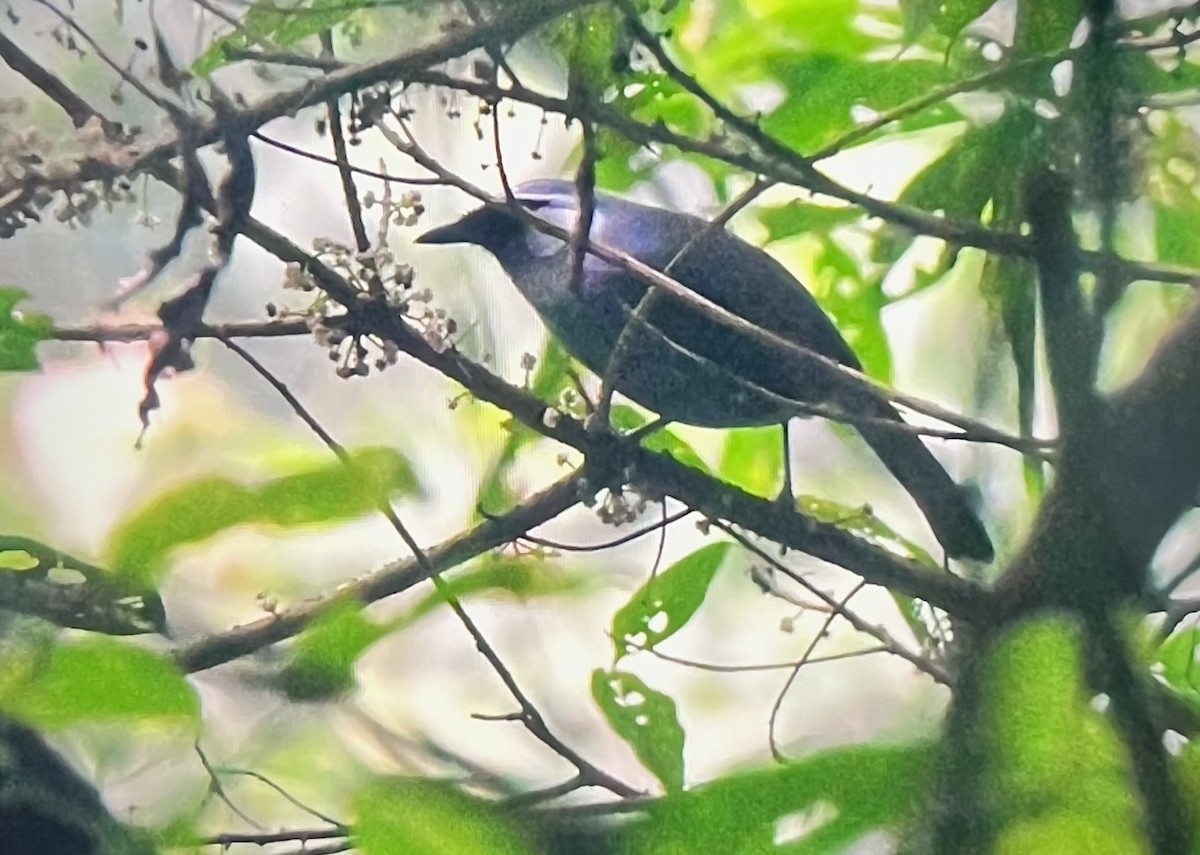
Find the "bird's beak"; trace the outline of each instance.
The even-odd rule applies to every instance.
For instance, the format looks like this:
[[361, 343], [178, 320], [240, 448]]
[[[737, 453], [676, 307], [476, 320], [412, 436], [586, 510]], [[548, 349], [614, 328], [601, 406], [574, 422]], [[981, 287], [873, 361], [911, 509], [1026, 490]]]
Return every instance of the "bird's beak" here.
[[418, 244], [448, 244], [473, 242], [464, 227], [464, 219], [449, 224], [429, 230], [416, 238], [414, 242]]

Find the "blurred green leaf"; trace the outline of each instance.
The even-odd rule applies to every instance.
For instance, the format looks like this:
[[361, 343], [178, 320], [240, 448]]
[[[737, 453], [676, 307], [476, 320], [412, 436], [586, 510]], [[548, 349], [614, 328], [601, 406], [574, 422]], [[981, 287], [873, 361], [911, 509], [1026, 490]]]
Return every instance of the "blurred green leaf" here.
[[900, 535], [873, 513], [869, 506], [854, 507], [811, 495], [799, 495], [796, 500], [797, 507], [804, 513], [820, 521], [834, 525], [887, 550], [914, 560], [934, 570], [941, 570], [941, 565], [926, 551], [910, 540]]
[[943, 5], [942, 0], [900, 0], [899, 4], [902, 15], [904, 34], [904, 43], [909, 46], [917, 41], [937, 19]]
[[249, 486], [225, 478], [205, 477], [171, 489], [155, 497], [119, 525], [109, 544], [110, 564], [122, 580], [152, 588], [164, 570], [168, 553], [178, 546], [200, 542], [235, 526], [255, 524], [286, 528], [336, 522], [358, 517], [376, 510], [378, 502], [394, 494], [413, 495], [420, 493], [417, 479], [407, 459], [392, 448], [367, 448], [352, 453], [349, 466], [334, 459], [320, 467]]
[[837, 227], [862, 220], [863, 216], [860, 210], [851, 206], [829, 206], [794, 200], [783, 205], [758, 209], [758, 219], [768, 231], [767, 243], [805, 234], [816, 233], [825, 234]]
[[1164, 116], [1150, 143], [1151, 149], [1147, 163], [1146, 190], [1154, 215], [1154, 233], [1157, 261], [1194, 267], [1200, 264], [1200, 240], [1197, 236], [1200, 219], [1200, 202], [1194, 189], [1200, 172], [1200, 137], [1192, 127], [1176, 117]]
[[693, 71], [701, 84], [720, 96], [728, 96], [739, 86], [765, 79], [764, 57], [796, 54], [820, 50], [848, 57], [860, 56], [881, 45], [883, 40], [861, 24], [872, 13], [857, 0], [787, 0], [787, 2], [733, 3], [716, 4], [710, 19], [705, 22], [710, 32], [701, 47], [692, 52]]
[[1136, 51], [1125, 51], [1118, 55], [1121, 66], [1121, 80], [1143, 97], [1194, 91], [1200, 87], [1200, 65], [1181, 57], [1173, 56], [1165, 62], [1159, 57]]
[[[1007, 255], [989, 254], [985, 260], [980, 285], [983, 296], [998, 310], [1005, 337], [1008, 342], [1016, 377], [1019, 435], [1026, 437], [1033, 435], [1037, 381], [1036, 362], [1037, 309], [1036, 274], [1031, 264], [1026, 260]], [[1045, 472], [1042, 462], [1031, 457], [1022, 457], [1023, 470], [1028, 496], [1035, 503], [1040, 500], [1045, 488]], [[1016, 218], [1002, 217], [997, 225], [1006, 230], [1016, 228]]]
[[[229, 62], [227, 51], [262, 47], [265, 42], [270, 46], [285, 47], [294, 45], [306, 38], [336, 27], [358, 11], [379, 6], [379, 0], [300, 0], [289, 5], [285, 0], [257, 0], [246, 11], [240, 21], [240, 29], [215, 41], [193, 64], [190, 70], [194, 76], [205, 77]], [[388, 0], [392, 4], [418, 9], [429, 0]]]
[[761, 121], [763, 129], [780, 141], [803, 152], [811, 152], [833, 141], [859, 124], [855, 111], [864, 109], [881, 112], [890, 109], [951, 81], [951, 75], [942, 63], [924, 60], [868, 61], [831, 53], [794, 54], [790, 53], [768, 58], [766, 64], [767, 73], [785, 88], [788, 97]]
[[1164, 169], [1161, 174], [1161, 182], [1152, 198], [1155, 221], [1156, 256], [1159, 261], [1190, 266], [1200, 265], [1200, 201], [1195, 194], [1191, 182]]
[[936, 18], [936, 27], [940, 33], [954, 38], [969, 24], [981, 16], [995, 4], [998, 0], [945, 0], [940, 4], [939, 13]]
[[[588, 590], [594, 586], [594, 575], [570, 571], [555, 561], [546, 559], [537, 555], [505, 556], [492, 553], [485, 557], [470, 569], [444, 577], [449, 592], [460, 600], [481, 594], [507, 594], [523, 602], [538, 597], [577, 593]], [[400, 619], [392, 624], [393, 628], [407, 627], [429, 614], [446, 602], [439, 591], [431, 591]]]
[[81, 723], [129, 719], [162, 718], [182, 719], [197, 724], [199, 720], [199, 701], [185, 678], [169, 660], [150, 651], [108, 639], [91, 639], [84, 641], [60, 643], [35, 662], [4, 661], [5, 672], [17, 671], [18, 678], [0, 681], [0, 709], [40, 729], [57, 730]]
[[494, 805], [462, 793], [449, 784], [437, 782], [394, 779], [380, 779], [359, 790], [353, 799], [355, 849], [366, 855], [533, 855], [533, 850], [520, 832], [518, 823], [501, 815]]
[[595, 170], [597, 187], [610, 191], [621, 192], [629, 190], [636, 182], [645, 178], [656, 164], [645, 159], [638, 168], [633, 165], [634, 158], [641, 147], [606, 127], [596, 127], [595, 135], [597, 155]]
[[1048, 53], [1065, 48], [1069, 45], [1073, 34], [1084, 18], [1084, 0], [1056, 0], [1048, 3], [1037, 0], [1021, 0], [1017, 7], [1014, 46], [1018, 54], [1025, 55]]
[[762, 428], [741, 428], [727, 431], [723, 455], [718, 470], [721, 479], [757, 496], [773, 498], [783, 488], [785, 474], [784, 445], [781, 427], [776, 425]]
[[[898, 831], [925, 808], [936, 754], [929, 745], [905, 746], [862, 746], [836, 749], [795, 761], [750, 772], [735, 773], [697, 788], [675, 793], [647, 805], [648, 821], [631, 828], [624, 851], [652, 853], [766, 853], [779, 852], [836, 855], [874, 831]], [[804, 823], [810, 830], [795, 837], [786, 837], [787, 819]]]
[[651, 688], [635, 675], [621, 671], [597, 669], [592, 673], [591, 694], [610, 725], [631, 747], [647, 770], [654, 774], [668, 792], [682, 790], [684, 777], [683, 754], [685, 735], [678, 721], [675, 702], [668, 696]]
[[623, 82], [629, 94], [622, 94], [614, 100], [613, 105], [632, 118], [646, 124], [662, 124], [679, 133], [693, 137], [703, 136], [713, 125], [711, 113], [697, 98], [674, 79], [661, 72], [638, 72], [626, 76]]
[[1195, 703], [1200, 703], [1200, 664], [1196, 660], [1197, 646], [1200, 642], [1200, 629], [1194, 626], [1174, 632], [1158, 649], [1157, 660], [1162, 669], [1161, 675], [1170, 688]]
[[942, 211], [951, 218], [977, 219], [997, 190], [1010, 190], [1014, 177], [1022, 174], [1029, 155], [1037, 151], [1041, 138], [1038, 119], [1034, 113], [1023, 108], [1011, 107], [999, 119], [988, 124], [970, 127], [946, 152], [914, 177], [901, 194], [899, 202], [928, 211]]
[[53, 323], [48, 316], [37, 313], [28, 313], [16, 309], [16, 305], [30, 296], [25, 290], [11, 286], [0, 286], [0, 371], [26, 371], [38, 369], [39, 365], [36, 355], [36, 343], [48, 338], [53, 329]]
[[386, 629], [375, 624], [365, 616], [362, 602], [346, 601], [335, 605], [318, 617], [288, 648], [288, 661], [280, 675], [281, 688], [290, 699], [304, 701], [328, 699], [348, 691], [354, 684], [354, 664], [366, 649], [386, 634]]
[[[508, 422], [508, 435], [499, 454], [481, 479], [476, 501], [476, 508], [493, 514], [500, 513], [513, 504], [514, 498], [507, 489], [506, 483], [509, 470], [521, 449], [541, 438], [537, 432], [513, 419]], [[541, 400], [552, 406], [559, 406], [562, 393], [574, 387], [568, 371], [571, 365], [571, 358], [559, 343], [554, 338], [548, 338], [541, 355], [536, 362], [533, 376], [530, 383], [530, 391]]]
[[827, 235], [817, 235], [818, 249], [812, 256], [812, 273], [806, 285], [824, 310], [832, 316], [838, 328], [861, 362], [866, 373], [886, 383], [891, 381], [892, 359], [890, 342], [882, 322], [882, 313], [889, 301], [883, 290], [883, 277], [882, 273], [864, 274], [857, 259], [834, 238]]
[[634, 641], [640, 648], [651, 649], [686, 625], [702, 604], [716, 572], [729, 554], [732, 543], [722, 542], [707, 545], [681, 559], [666, 570], [651, 577], [614, 616], [611, 631], [615, 649], [615, 659], [619, 660], [628, 652], [627, 641]]
[[545, 28], [548, 42], [562, 53], [568, 72], [569, 86], [573, 90], [583, 87], [585, 91], [572, 93], [578, 97], [602, 97], [610, 87], [617, 87], [624, 82], [624, 74], [628, 69], [629, 50], [632, 46], [619, 9], [606, 4], [582, 9], [563, 16], [555, 20]]
[[[991, 816], [981, 819], [994, 825], [999, 834], [997, 852], [1090, 852], [1135, 853], [1147, 851], [1140, 835], [1140, 813], [1130, 785], [1129, 769], [1120, 742], [1108, 720], [1089, 706], [1077, 631], [1064, 619], [1050, 619], [1019, 625], [990, 650], [981, 687], [982, 742], [978, 756], [985, 760], [983, 791], [988, 793]], [[1063, 837], [1085, 828], [1093, 830], [1082, 837]]]
[[[642, 440], [642, 446], [652, 451], [666, 454], [679, 462], [708, 474], [712, 474], [711, 470], [688, 443], [679, 437], [669, 428], [664, 427], [653, 432]], [[649, 419], [629, 405], [619, 404], [611, 407], [610, 418], [611, 425], [622, 433], [629, 433], [649, 423]]]

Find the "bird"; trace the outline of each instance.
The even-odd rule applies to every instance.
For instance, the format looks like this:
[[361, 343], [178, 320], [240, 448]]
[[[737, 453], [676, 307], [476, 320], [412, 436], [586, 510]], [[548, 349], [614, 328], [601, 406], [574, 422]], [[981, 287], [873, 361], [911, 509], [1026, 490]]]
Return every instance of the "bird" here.
[[[831, 405], [853, 416], [869, 417], [854, 425], [884, 465], [912, 496], [948, 556], [990, 562], [994, 551], [987, 532], [964, 493], [915, 433], [882, 425], [877, 420], [904, 421], [884, 396], [809, 360], [786, 359], [760, 338], [717, 322], [681, 300], [659, 298], [644, 308], [644, 320], [627, 333], [612, 381], [617, 391], [666, 420], [715, 429], [782, 424], [798, 414], [794, 402]], [[698, 217], [595, 191], [589, 240], [625, 253], [756, 326], [853, 369], [862, 370], [855, 353], [809, 291], [771, 254]], [[576, 256], [569, 241], [537, 229], [504, 201], [483, 205], [454, 222], [427, 231], [415, 240], [420, 244], [472, 244], [489, 251], [568, 353], [597, 375], [606, 376], [611, 355], [649, 285], [640, 277], [588, 251], [576, 276]], [[580, 217], [579, 193], [574, 181], [537, 178], [511, 190], [512, 201], [536, 217], [573, 235]]]

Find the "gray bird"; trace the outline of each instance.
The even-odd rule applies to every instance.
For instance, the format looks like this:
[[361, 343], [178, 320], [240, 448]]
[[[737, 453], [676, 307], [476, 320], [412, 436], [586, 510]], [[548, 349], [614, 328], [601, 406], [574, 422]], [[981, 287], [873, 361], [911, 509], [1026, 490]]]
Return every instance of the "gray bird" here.
[[[770, 346], [709, 319], [676, 299], [665, 296], [654, 303], [643, 324], [632, 328], [613, 383], [624, 395], [668, 420], [713, 428], [782, 424], [797, 413], [777, 396], [804, 402], [831, 404], [849, 413], [900, 422], [900, 416], [885, 399], [812, 362], [782, 359]], [[696, 217], [596, 193], [590, 240], [622, 251], [672, 278], [747, 321], [854, 369], [861, 369], [858, 359], [813, 297], [785, 268], [764, 251]], [[529, 225], [508, 209], [488, 205], [416, 239], [423, 244], [471, 243], [490, 251], [563, 346], [592, 371], [603, 376], [616, 343], [648, 285], [638, 278], [589, 252], [579, 281], [572, 286], [569, 244]], [[915, 434], [860, 423], [856, 428], [919, 506], [949, 556], [988, 561], [994, 556], [990, 539], [959, 488]], [[515, 189], [516, 200], [534, 215], [571, 233], [579, 217], [575, 184], [564, 180], [535, 180]]]

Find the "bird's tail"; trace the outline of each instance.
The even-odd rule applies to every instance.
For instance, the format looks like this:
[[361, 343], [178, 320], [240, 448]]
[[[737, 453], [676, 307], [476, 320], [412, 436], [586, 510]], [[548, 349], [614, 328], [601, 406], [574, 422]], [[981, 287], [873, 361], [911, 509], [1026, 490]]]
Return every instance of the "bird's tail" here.
[[[950, 476], [928, 449], [917, 434], [893, 430], [878, 425], [858, 424], [856, 428], [892, 474], [907, 490], [920, 508], [939, 542], [950, 557], [990, 561], [994, 555], [992, 543], [982, 523], [969, 505], [962, 489]], [[878, 400], [871, 414], [888, 420], [903, 421], [891, 405]], [[861, 404], [855, 411], [862, 412]]]

